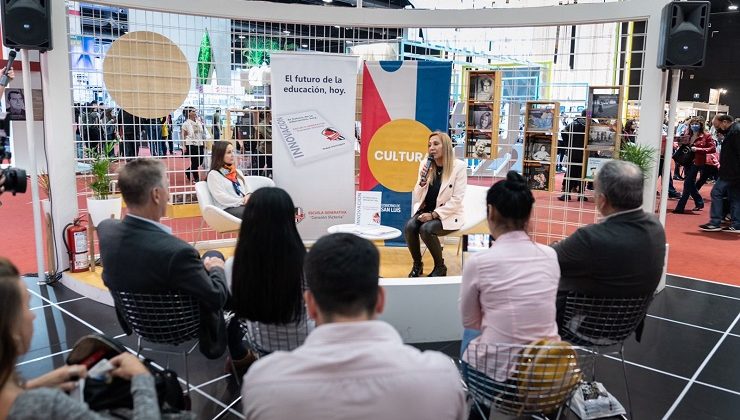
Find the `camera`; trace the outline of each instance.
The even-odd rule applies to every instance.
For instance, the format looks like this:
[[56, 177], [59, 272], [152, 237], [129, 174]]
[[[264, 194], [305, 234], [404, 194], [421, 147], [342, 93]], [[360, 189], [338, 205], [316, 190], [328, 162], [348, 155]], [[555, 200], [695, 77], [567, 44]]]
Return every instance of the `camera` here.
[[17, 193], [25, 193], [27, 188], [27, 176], [25, 170], [18, 168], [9, 167], [4, 169], [0, 170], [0, 176], [4, 177], [4, 181], [2, 185], [5, 191], [10, 191], [14, 195]]

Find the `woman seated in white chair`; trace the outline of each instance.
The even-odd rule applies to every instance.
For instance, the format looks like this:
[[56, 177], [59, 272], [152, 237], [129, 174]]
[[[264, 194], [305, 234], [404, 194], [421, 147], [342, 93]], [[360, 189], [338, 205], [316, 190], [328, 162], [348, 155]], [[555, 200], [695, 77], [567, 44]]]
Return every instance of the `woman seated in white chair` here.
[[277, 187], [264, 187], [256, 190], [246, 206], [234, 256], [226, 261], [225, 272], [231, 291], [231, 307], [236, 316], [229, 325], [230, 349], [236, 368], [240, 371], [240, 361], [247, 359], [242, 365], [251, 361], [245, 349], [234, 346], [236, 335], [244, 335], [241, 323], [245, 327], [252, 350], [262, 355], [278, 350], [289, 351], [301, 345], [315, 323], [308, 318], [303, 297], [304, 288], [303, 263], [306, 251], [295, 222], [295, 207], [288, 193]]
[[244, 175], [236, 166], [234, 151], [233, 147], [229, 141], [217, 141], [213, 143], [212, 152], [211, 167], [207, 177], [207, 183], [209, 191], [214, 200], [214, 205], [237, 217], [241, 218], [246, 204], [251, 194], [248, 190]]
[[556, 318], [555, 300], [560, 276], [560, 269], [555, 251], [550, 247], [534, 242], [527, 233], [534, 198], [523, 177], [515, 171], [509, 171], [506, 180], [499, 181], [490, 188], [487, 194], [487, 219], [489, 230], [495, 241], [488, 250], [476, 253], [465, 261], [461, 287], [460, 306], [464, 333], [462, 342], [463, 360], [477, 370], [483, 371], [496, 381], [505, 382], [509, 375], [508, 369], [516, 356], [515, 352], [509, 351], [503, 344], [524, 345], [540, 339], [559, 340]]
[[405, 225], [404, 235], [413, 260], [413, 265], [408, 277], [420, 277], [423, 273], [422, 255], [420, 249], [420, 236], [434, 260], [434, 266], [428, 277], [446, 276], [447, 268], [444, 263], [439, 236], [443, 236], [461, 228], [464, 224], [464, 211], [463, 200], [467, 184], [466, 165], [463, 161], [455, 159], [452, 141], [447, 134], [435, 131], [428, 138], [428, 157], [432, 158], [430, 162], [427, 157], [421, 162], [419, 176], [412, 194], [413, 215]]

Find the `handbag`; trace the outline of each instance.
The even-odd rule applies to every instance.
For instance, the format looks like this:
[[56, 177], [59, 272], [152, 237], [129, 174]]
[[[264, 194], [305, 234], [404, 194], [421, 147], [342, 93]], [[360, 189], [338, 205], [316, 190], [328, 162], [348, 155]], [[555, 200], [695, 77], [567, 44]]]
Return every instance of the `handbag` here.
[[673, 154], [672, 158], [676, 164], [683, 166], [689, 166], [693, 161], [694, 157], [694, 153], [691, 148], [688, 144], [683, 144], [676, 149]]
[[[83, 399], [93, 411], [115, 410], [122, 409], [133, 409], [133, 399], [130, 391], [131, 381], [116, 377], [109, 378], [96, 378], [89, 375], [85, 380], [83, 390]], [[88, 366], [88, 370], [102, 359], [110, 359], [127, 350], [118, 341], [100, 334], [91, 334], [81, 338], [74, 346], [67, 359], [67, 364], [83, 364]], [[153, 367], [150, 359], [145, 359], [143, 363], [153, 376], [161, 413], [177, 413], [186, 408], [186, 402], [176, 373], [168, 369], [160, 370]]]

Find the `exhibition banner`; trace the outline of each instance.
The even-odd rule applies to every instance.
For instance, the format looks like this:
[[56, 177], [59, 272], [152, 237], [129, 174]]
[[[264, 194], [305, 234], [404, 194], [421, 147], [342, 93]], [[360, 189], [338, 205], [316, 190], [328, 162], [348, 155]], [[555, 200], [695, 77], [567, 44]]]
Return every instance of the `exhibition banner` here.
[[284, 53], [273, 52], [271, 56], [273, 160], [274, 178], [276, 185], [289, 193], [296, 207], [296, 221], [299, 232], [304, 240], [315, 240], [327, 233], [327, 229], [332, 225], [352, 223], [354, 219], [355, 184], [354, 179], [355, 110], [358, 58], [353, 56], [326, 54]]
[[[450, 62], [400, 61], [365, 62], [363, 72], [360, 177], [360, 190], [382, 192], [382, 224], [403, 230], [405, 224], [412, 214], [411, 193], [416, 182], [420, 163], [426, 153], [429, 134], [433, 131], [447, 132], [449, 113], [449, 98], [452, 66]], [[402, 244], [405, 240], [401, 237], [390, 243]]]

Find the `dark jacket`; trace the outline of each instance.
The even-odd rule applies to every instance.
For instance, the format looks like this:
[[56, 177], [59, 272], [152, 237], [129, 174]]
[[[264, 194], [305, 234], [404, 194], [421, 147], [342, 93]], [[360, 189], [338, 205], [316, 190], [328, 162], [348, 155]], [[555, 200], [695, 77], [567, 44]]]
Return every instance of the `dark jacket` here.
[[719, 178], [733, 185], [740, 185], [740, 123], [735, 122], [730, 128], [728, 132], [724, 137], [722, 144], [720, 155], [720, 159]]
[[[101, 256], [104, 268], [102, 276], [104, 283], [109, 289], [121, 291], [149, 293], [172, 291], [180, 291], [195, 297], [201, 305], [200, 349], [209, 358], [221, 357], [225, 349], [226, 341], [223, 308], [229, 296], [224, 270], [217, 267], [207, 272], [198, 253], [191, 245], [168, 233], [152, 223], [132, 217], [126, 217], [122, 220], [104, 220], [97, 228], [99, 235]], [[125, 321], [120, 323], [126, 332], [131, 332]], [[119, 321], [123, 321], [119, 313]]]
[[634, 297], [647, 295], [655, 290], [660, 279], [664, 263], [666, 238], [664, 229], [655, 216], [636, 208], [636, 210], [606, 218], [603, 222], [581, 227], [569, 237], [553, 245], [561, 268], [560, 291], [575, 291], [601, 297]]

